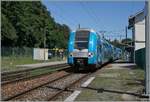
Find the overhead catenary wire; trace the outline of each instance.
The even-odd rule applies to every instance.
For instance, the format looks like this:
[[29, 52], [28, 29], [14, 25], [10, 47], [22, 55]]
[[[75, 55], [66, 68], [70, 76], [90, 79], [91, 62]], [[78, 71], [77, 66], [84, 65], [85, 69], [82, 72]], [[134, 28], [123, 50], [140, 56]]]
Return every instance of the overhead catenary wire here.
[[[60, 10], [60, 6], [57, 6], [56, 3], [54, 5], [50, 5], [52, 6], [58, 9], [54, 12], [61, 17], [58, 18], [60, 19], [64, 22], [67, 22], [72, 25], [76, 25], [74, 24], [76, 23], [72, 22], [72, 19], [67, 19], [67, 16], [66, 18], [62, 12], [61, 14], [62, 10], [61, 8]], [[52, 9], [51, 10], [52, 12]]]
[[99, 26], [97, 22], [91, 13], [84, 4], [83, 2], [80, 2], [81, 7], [88, 15], [90, 19], [93, 19], [91, 20], [95, 23], [93, 24], [96, 24], [96, 26]]
[[[96, 15], [94, 11], [96, 11], [92, 8], [93, 7], [89, 8], [86, 6], [87, 2], [79, 2], [81, 7], [81, 9], [83, 9], [90, 19], [91, 22], [93, 22], [93, 27], [94, 25], [97, 29], [97, 27], [101, 28], [100, 20], [97, 15]], [[72, 18], [67, 19], [69, 18], [65, 17], [67, 16], [62, 13], [67, 11], [63, 11], [65, 10], [59, 5], [58, 6], [56, 2], [53, 6], [52, 4], [53, 7], [57, 8], [55, 11], [56, 14], [60, 16], [59, 19], [61, 19], [64, 23], [67, 22], [71, 25], [78, 26], [76, 25], [80, 24], [82, 28], [82, 24], [78, 23], [79, 24], [75, 24], [78, 22], [74, 22], [75, 18], [74, 17], [74, 21]], [[104, 36], [110, 39], [114, 39], [114, 38], [118, 39], [126, 37], [122, 35], [124, 35], [123, 31], [124, 33], [124, 28], [123, 30], [121, 29], [122, 30], [110, 31], [106, 30], [106, 33], [105, 31]]]
[[[88, 7], [87, 9], [90, 14], [92, 14], [93, 17], [96, 22], [97, 23], [98, 23], [99, 28], [101, 26], [100, 21], [100, 20], [96, 14], [95, 13], [93, 8], [91, 6], [90, 10]], [[87, 4], [87, 2], [84, 3]]]
[[[95, 22], [96, 25], [100, 28], [101, 24], [100, 24], [100, 20], [98, 17], [94, 12], [93, 8], [87, 8], [84, 4], [84, 3], [81, 3], [82, 7], [83, 7], [83, 9], [85, 9], [85, 11], [87, 11], [88, 14], [91, 17], [91, 19], [93, 19], [94, 22]], [[124, 32], [126, 31], [124, 29], [118, 30], [117, 31], [107, 31], [107, 30], [104, 30], [105, 32], [103, 33], [105, 37], [106, 35], [110, 37], [113, 37], [114, 36], [114, 34], [119, 34], [117, 35], [118, 38], [123, 38], [124, 37]], [[110, 34], [113, 34], [113, 35], [110, 36]], [[86, 4], [87, 2], [85, 2]], [[115, 36], [116, 37], [116, 35]], [[102, 31], [103, 31], [103, 30]], [[109, 34], [109, 35], [108, 34]]]

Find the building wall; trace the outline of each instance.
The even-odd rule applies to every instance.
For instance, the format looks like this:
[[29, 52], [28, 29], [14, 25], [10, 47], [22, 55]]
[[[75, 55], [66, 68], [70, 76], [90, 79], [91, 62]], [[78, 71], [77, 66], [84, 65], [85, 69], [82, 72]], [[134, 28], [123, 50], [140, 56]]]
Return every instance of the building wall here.
[[135, 46], [134, 53], [135, 57], [133, 58], [135, 58], [135, 62], [140, 68], [144, 69], [145, 67], [145, 22], [144, 13], [141, 13], [135, 17], [134, 32], [134, 36]]
[[43, 48], [34, 48], [33, 55], [33, 59], [36, 60], [48, 60], [48, 49], [43, 49], [45, 48], [41, 49]]
[[136, 19], [139, 19], [137, 20], [142, 19], [144, 20], [140, 20], [140, 21], [136, 23], [134, 27], [135, 27], [135, 40], [134, 38], [135, 42], [135, 51], [145, 47], [145, 19], [141, 18], [143, 17], [140, 18], [136, 17]]
[[145, 48], [140, 49], [135, 51], [135, 62], [140, 68], [144, 69], [146, 64], [145, 61], [146, 61], [145, 58]]

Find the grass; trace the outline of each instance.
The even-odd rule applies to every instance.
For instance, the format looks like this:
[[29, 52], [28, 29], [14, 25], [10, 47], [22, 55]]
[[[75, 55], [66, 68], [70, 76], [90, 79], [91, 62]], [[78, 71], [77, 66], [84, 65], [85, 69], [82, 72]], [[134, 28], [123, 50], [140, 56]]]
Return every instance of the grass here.
[[28, 77], [37, 76], [44, 74], [44, 75], [50, 73], [54, 72], [63, 68], [52, 68], [48, 67], [46, 68], [45, 68], [33, 70], [29, 72], [27, 72], [27, 75]]
[[34, 76], [35, 76], [48, 73], [56, 71], [60, 69], [63, 69], [61, 68], [52, 68], [48, 67], [48, 68], [39, 69], [32, 71], [31, 71], [29, 75]]
[[29, 64], [41, 63], [46, 62], [58, 61], [62, 61], [62, 59], [57, 57], [54, 57], [46, 61], [33, 60], [32, 57], [2, 57], [1, 60], [1, 71], [11, 70], [15, 70], [19, 67], [16, 67], [16, 65]]
[[[129, 68], [121, 69], [111, 69], [103, 68], [105, 69], [101, 69], [100, 73], [99, 73], [89, 86], [89, 87], [96, 88], [103, 88], [107, 90], [111, 90], [118, 91], [126, 92], [141, 93], [144, 86], [140, 82], [139, 84], [139, 80], [144, 80], [144, 70], [140, 69], [127, 69]], [[97, 93], [97, 91], [96, 90], [84, 89], [81, 94], [77, 97], [76, 101], [121, 101], [123, 100], [122, 97], [123, 94], [120, 94], [116, 92], [108, 92], [104, 91], [103, 93]], [[136, 102], [136, 99], [135, 100]]]

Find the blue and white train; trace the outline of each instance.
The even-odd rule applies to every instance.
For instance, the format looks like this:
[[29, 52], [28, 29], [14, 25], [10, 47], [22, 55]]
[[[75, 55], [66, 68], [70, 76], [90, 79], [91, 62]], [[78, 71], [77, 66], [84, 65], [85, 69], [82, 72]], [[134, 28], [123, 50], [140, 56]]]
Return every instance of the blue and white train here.
[[117, 48], [112, 45], [106, 41], [106, 40], [93, 30], [91, 29], [77, 29], [76, 31], [72, 31], [70, 34], [68, 45], [68, 60], [67, 60], [69, 65], [73, 66], [76, 72], [77, 71], [81, 68], [87, 69], [85, 68], [90, 68], [94, 69], [97, 68], [103, 64], [109, 62], [109, 61], [113, 61], [114, 59], [118, 59], [120, 55], [118, 55], [118, 52], [117, 52], [119, 48]]

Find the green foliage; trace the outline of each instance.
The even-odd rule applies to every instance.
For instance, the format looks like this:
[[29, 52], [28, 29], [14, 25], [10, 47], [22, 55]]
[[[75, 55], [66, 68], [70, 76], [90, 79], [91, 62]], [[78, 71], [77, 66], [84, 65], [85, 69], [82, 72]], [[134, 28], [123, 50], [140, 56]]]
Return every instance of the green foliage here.
[[[67, 41], [69, 33], [69, 28], [67, 25], [63, 25], [57, 24], [54, 20], [54, 18], [52, 18], [50, 13], [44, 5], [39, 1], [32, 1], [34, 2], [28, 1], [23, 1], [25, 2], [17, 1], [2, 1], [2, 42], [2, 46], [12, 46], [12, 45], [21, 47], [25, 46], [30, 47], [44, 47], [44, 42], [46, 38], [46, 47], [51, 48], [57, 47], [60, 48], [66, 48], [67, 44]], [[9, 44], [4, 44], [8, 42], [12, 42]]]
[[2, 30], [1, 29], [2, 35], [1, 41], [2, 39], [2, 45], [9, 46], [13, 46], [13, 42], [14, 44], [17, 37], [16, 32], [16, 30], [15, 29], [3, 13], [1, 16], [1, 19], [3, 22], [1, 26]]
[[109, 43], [111, 43], [115, 46], [120, 48], [120, 45], [119, 40], [115, 39], [114, 40]]
[[126, 38], [128, 39], [122, 39], [121, 43], [122, 41], [122, 43], [131, 45], [132, 41], [131, 43], [132, 39], [130, 38]]
[[129, 52], [131, 52], [131, 48], [126, 48], [127, 45], [131, 45], [132, 43], [132, 39], [130, 38], [126, 38], [128, 39], [122, 39], [120, 44], [119, 40], [115, 39], [112, 41], [110, 41], [110, 43], [117, 47], [125, 50]]

